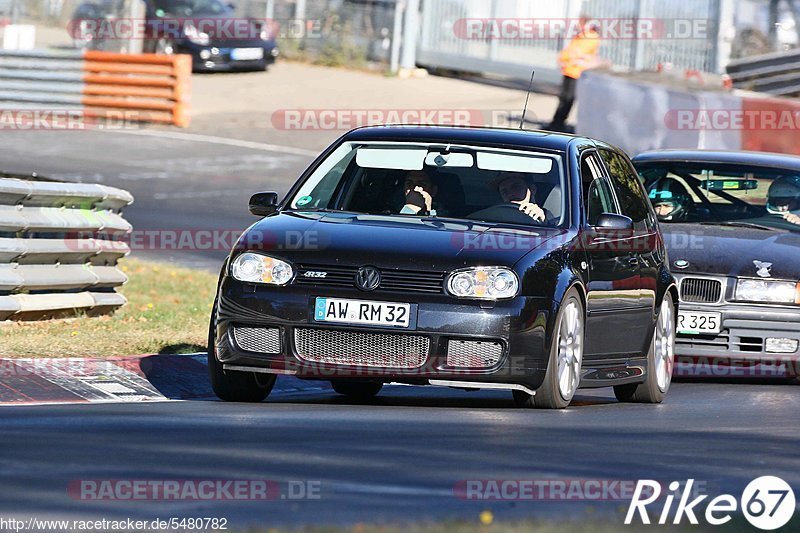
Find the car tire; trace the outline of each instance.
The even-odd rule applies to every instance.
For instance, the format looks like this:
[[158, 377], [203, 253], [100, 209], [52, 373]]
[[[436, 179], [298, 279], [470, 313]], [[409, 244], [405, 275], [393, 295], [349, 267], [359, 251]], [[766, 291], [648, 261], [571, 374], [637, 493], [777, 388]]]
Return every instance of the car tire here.
[[207, 349], [209, 376], [213, 391], [219, 399], [229, 402], [258, 403], [264, 400], [270, 393], [276, 381], [276, 375], [251, 372], [232, 371], [226, 370], [216, 357], [215, 334], [215, 319], [212, 315], [209, 331], [208, 350]]
[[382, 389], [384, 383], [374, 382], [362, 382], [342, 380], [331, 380], [332, 389], [339, 394], [356, 399], [367, 399], [375, 397]]
[[548, 409], [564, 409], [569, 405], [580, 383], [584, 346], [585, 315], [582, 303], [577, 290], [573, 288], [569, 290], [563, 299], [556, 317], [547, 370], [542, 384], [534, 396], [518, 390], [513, 391], [515, 403], [521, 407]]
[[647, 357], [647, 374], [646, 379], [643, 383], [623, 385], [614, 387], [615, 396], [621, 402], [644, 403], [662, 403], [670, 387], [674, 362], [675, 324], [675, 308], [672, 295], [668, 292], [663, 299], [654, 328], [653, 338], [651, 342]]

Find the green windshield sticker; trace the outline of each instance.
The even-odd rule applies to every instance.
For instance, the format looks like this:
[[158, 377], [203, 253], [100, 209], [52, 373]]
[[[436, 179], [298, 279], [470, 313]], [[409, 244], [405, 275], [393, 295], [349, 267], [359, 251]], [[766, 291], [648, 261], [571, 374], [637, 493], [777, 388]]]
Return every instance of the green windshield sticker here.
[[296, 203], [297, 206], [303, 206], [307, 205], [313, 201], [313, 198], [310, 196], [304, 196], [300, 198], [299, 198]]

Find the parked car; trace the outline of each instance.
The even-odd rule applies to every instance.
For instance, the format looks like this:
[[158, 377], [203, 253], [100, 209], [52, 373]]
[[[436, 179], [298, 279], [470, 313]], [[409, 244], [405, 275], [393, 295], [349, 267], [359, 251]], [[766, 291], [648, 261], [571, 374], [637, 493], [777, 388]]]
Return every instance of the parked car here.
[[800, 341], [800, 180], [800, 157], [765, 153], [698, 151], [649, 151], [634, 158], [634, 163], [644, 182], [662, 225], [680, 294], [681, 308], [678, 317], [677, 355], [768, 362], [796, 360]]
[[677, 294], [653, 209], [630, 161], [622, 152], [600, 141], [558, 134], [482, 128], [399, 126], [360, 128], [342, 136], [306, 170], [280, 203], [275, 192], [255, 194], [249, 209], [262, 219], [246, 230], [222, 268], [209, 333], [209, 370], [214, 391], [225, 401], [261, 401], [269, 394], [278, 373], [331, 381], [335, 392], [361, 398], [375, 396], [387, 382], [475, 389], [508, 389], [520, 406], [566, 408], [578, 387], [612, 387], [620, 401], [662, 402], [671, 382]]
[[86, 2], [79, 5], [73, 13], [69, 26], [69, 30], [76, 46], [100, 50], [112, 49], [126, 39], [127, 31], [143, 38], [143, 51], [147, 53], [178, 54], [191, 54], [194, 71], [266, 70], [278, 58], [279, 50], [274, 36], [276, 28], [268, 21], [236, 17], [234, 5], [217, 0], [145, 0], [145, 24], [137, 25], [118, 19], [124, 11], [116, 0], [104, 0], [100, 2]]
[[[234, 5], [220, 0], [148, 0], [147, 5], [147, 20], [153, 31], [146, 42], [146, 51], [158, 53], [176, 53], [191, 54], [193, 61], [193, 71], [265, 70], [274, 62], [279, 53], [271, 28], [262, 21], [237, 18]], [[169, 22], [180, 21], [180, 31], [177, 36], [170, 29]]]

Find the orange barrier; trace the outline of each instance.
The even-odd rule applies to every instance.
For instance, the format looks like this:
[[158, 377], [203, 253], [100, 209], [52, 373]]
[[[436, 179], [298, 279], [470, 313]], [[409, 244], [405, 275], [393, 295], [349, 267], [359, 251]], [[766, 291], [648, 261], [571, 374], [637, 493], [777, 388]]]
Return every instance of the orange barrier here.
[[187, 127], [190, 122], [190, 89], [192, 65], [190, 55], [126, 54], [98, 51], [85, 51], [82, 69], [84, 85], [81, 104], [91, 109], [93, 113], [99, 113], [103, 110], [139, 110], [143, 121], [168, 122], [180, 127]]
[[757, 126], [742, 130], [742, 150], [748, 150], [795, 154], [800, 153], [800, 103], [788, 98], [780, 98], [742, 97], [742, 108], [744, 115], [757, 117]]

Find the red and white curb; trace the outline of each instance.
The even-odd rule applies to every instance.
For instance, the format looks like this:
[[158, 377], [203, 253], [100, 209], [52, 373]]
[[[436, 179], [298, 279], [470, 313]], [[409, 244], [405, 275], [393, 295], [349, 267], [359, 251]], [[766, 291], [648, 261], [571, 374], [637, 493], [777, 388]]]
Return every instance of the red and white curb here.
[[[128, 403], [179, 400], [216, 400], [208, 378], [207, 357], [205, 353], [183, 355], [147, 355], [101, 358], [0, 358], [0, 406], [21, 405], [87, 403]], [[270, 397], [314, 393], [328, 393], [332, 390], [327, 382], [301, 380], [288, 376], [280, 376]]]
[[172, 399], [193, 399], [213, 396], [208, 381], [204, 354], [187, 355], [150, 355], [96, 359], [78, 358], [28, 358], [0, 359], [0, 405], [22, 405], [60, 403], [165, 401]]

